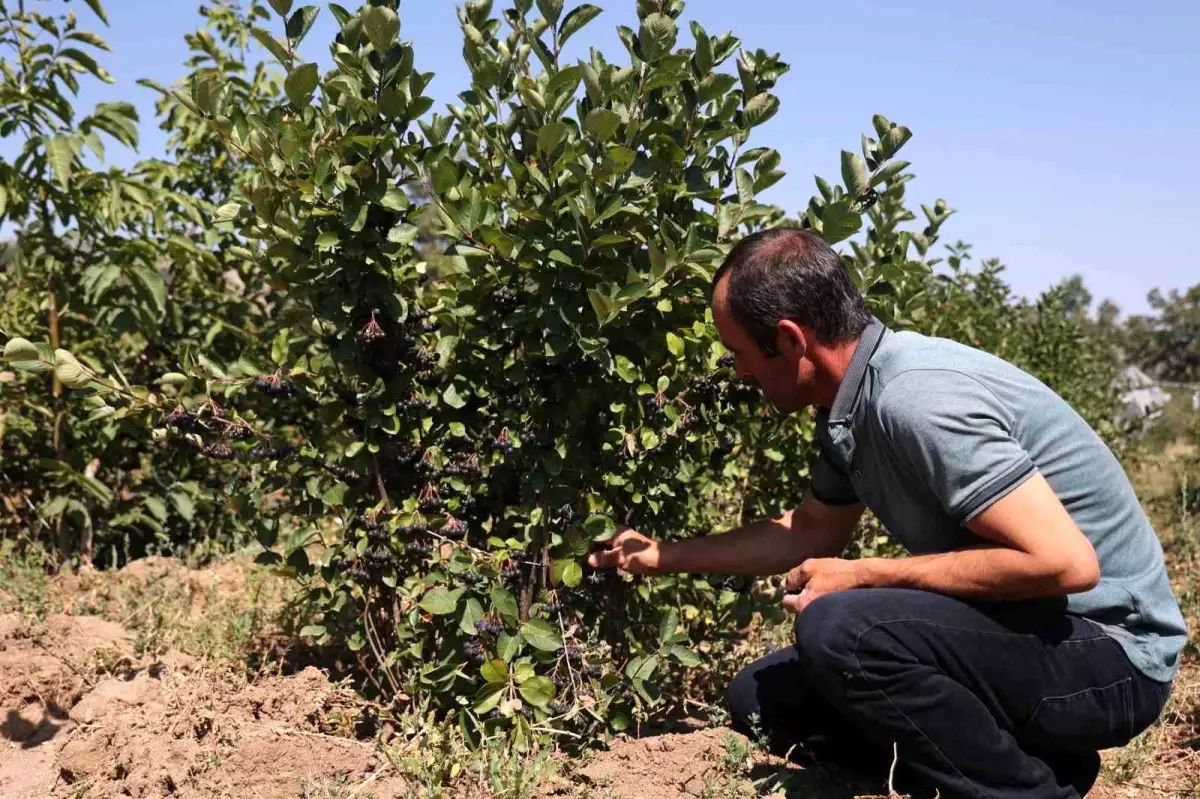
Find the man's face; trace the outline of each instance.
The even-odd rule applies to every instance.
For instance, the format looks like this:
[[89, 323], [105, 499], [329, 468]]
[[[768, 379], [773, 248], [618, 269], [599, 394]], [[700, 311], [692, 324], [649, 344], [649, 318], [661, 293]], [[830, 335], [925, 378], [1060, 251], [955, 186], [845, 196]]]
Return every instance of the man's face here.
[[735, 356], [735, 369], [740, 379], [758, 386], [777, 409], [787, 414], [814, 405], [814, 371], [812, 362], [807, 358], [807, 335], [791, 326], [777, 332], [777, 354], [767, 355], [733, 318], [727, 298], [728, 279], [722, 279], [714, 291], [712, 308], [715, 325], [722, 342]]

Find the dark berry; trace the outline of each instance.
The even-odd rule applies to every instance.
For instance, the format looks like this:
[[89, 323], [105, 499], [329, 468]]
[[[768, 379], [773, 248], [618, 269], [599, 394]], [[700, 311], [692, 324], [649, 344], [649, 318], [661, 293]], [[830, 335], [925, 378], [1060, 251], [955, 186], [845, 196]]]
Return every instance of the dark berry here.
[[234, 456], [232, 449], [228, 445], [220, 443], [217, 443], [208, 445], [203, 448], [203, 454], [211, 458], [219, 460], [232, 460]]
[[428, 496], [420, 499], [418, 505], [419, 509], [424, 513], [438, 513], [443, 509], [444, 503], [438, 496]]
[[515, 309], [519, 303], [519, 299], [517, 294], [511, 287], [503, 286], [492, 291], [491, 298], [499, 312], [503, 313], [507, 313]]
[[373, 343], [384, 338], [386, 334], [383, 329], [376, 320], [375, 312], [372, 312], [372, 316], [365, 326], [360, 330], [358, 335], [360, 340], [366, 345]]
[[451, 517], [441, 528], [441, 534], [447, 538], [454, 540], [460, 539], [466, 534], [468, 527], [466, 522]]
[[227, 430], [227, 434], [230, 439], [236, 441], [244, 441], [252, 439], [256, 437], [255, 431], [247, 425], [243, 424], [232, 426]]
[[872, 207], [878, 201], [879, 195], [874, 189], [866, 189], [860, 197], [861, 206], [865, 209]]
[[718, 365], [722, 368], [732, 368], [735, 364], [735, 356], [732, 354], [725, 354], [718, 359]]
[[165, 416], [164, 420], [166, 424], [180, 430], [189, 430], [193, 428], [196, 420], [195, 416], [181, 407], [177, 407]]
[[261, 375], [255, 379], [255, 384], [267, 397], [272, 399], [285, 398], [291, 396], [293, 392], [291, 385], [280, 378], [279, 374], [269, 375]]

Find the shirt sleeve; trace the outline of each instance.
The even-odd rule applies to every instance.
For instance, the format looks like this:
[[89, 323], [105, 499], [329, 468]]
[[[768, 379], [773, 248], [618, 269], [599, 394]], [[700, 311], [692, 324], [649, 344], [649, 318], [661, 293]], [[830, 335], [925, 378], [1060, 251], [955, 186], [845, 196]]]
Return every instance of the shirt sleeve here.
[[898, 464], [935, 495], [945, 512], [959, 524], [969, 521], [1037, 472], [1030, 456], [1013, 434], [1015, 419], [1009, 407], [976, 378], [951, 370], [919, 370], [898, 375], [884, 389], [876, 403], [876, 420]]
[[840, 506], [856, 504], [860, 500], [848, 475], [836, 466], [822, 448], [811, 470], [810, 492], [821, 503], [832, 506]]

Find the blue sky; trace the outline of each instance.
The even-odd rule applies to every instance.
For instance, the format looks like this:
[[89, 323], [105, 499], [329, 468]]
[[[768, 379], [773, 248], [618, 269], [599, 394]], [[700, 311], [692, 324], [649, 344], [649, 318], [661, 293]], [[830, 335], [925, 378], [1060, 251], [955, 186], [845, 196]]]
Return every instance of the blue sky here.
[[[690, 0], [684, 18], [699, 20], [711, 34], [732, 30], [746, 46], [780, 53], [793, 66], [777, 88], [782, 108], [751, 140], [780, 150], [787, 176], [763, 198], [795, 214], [814, 192], [813, 174], [837, 178], [839, 150], [855, 149], [874, 112], [911, 127], [915, 135], [902, 152], [919, 178], [909, 186], [914, 201], [944, 198], [960, 212], [944, 226], [944, 241], [971, 241], [977, 258], [995, 256], [1008, 265], [1007, 277], [1019, 293], [1033, 294], [1077, 271], [1098, 298], [1111, 298], [1128, 312], [1143, 311], [1148, 290], [1200, 283], [1200, 262], [1186, 232], [1200, 216], [1200, 4], [1192, 0], [1068, 0], [985, 3], [942, 0], [846, 0], [837, 3], [788, 0]], [[152, 121], [154, 94], [134, 84], [142, 76], [169, 84], [182, 74], [183, 35], [200, 22], [191, 0], [105, 0], [111, 27], [102, 32], [114, 50], [102, 59], [118, 82], [113, 86], [88, 85], [79, 104], [111, 99], [132, 100], [143, 116], [142, 156], [159, 154], [164, 140]], [[442, 104], [467, 85], [453, 0], [406, 0], [401, 7], [402, 37], [414, 42], [419, 69], [438, 73], [429, 91]], [[623, 51], [614, 31], [616, 24], [635, 25], [634, 0], [591, 0], [606, 11], [570, 43], [577, 55], [594, 45], [616, 60]], [[325, 7], [302, 49], [309, 58], [325, 63], [336, 23]], [[113, 147], [109, 158], [119, 164], [134, 160]], [[12, 155], [13, 142], [3, 142], [0, 156]], [[78, 1], [71, 6], [86, 18], [86, 7]], [[681, 43], [690, 44], [690, 35], [682, 25]]]

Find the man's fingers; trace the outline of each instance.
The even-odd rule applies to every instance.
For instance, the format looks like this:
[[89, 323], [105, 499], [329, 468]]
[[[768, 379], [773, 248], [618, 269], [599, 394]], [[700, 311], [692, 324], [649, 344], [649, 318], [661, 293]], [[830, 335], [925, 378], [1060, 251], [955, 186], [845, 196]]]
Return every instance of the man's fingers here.
[[618, 565], [621, 553], [619, 550], [607, 549], [591, 553], [588, 558], [588, 564], [594, 568], [612, 568]]
[[800, 594], [786, 594], [782, 603], [785, 609], [793, 613], [799, 614], [803, 607], [803, 603]]
[[807, 562], [794, 568], [790, 571], [785, 579], [785, 590], [794, 592], [803, 588], [810, 580], [812, 576], [812, 570]]

